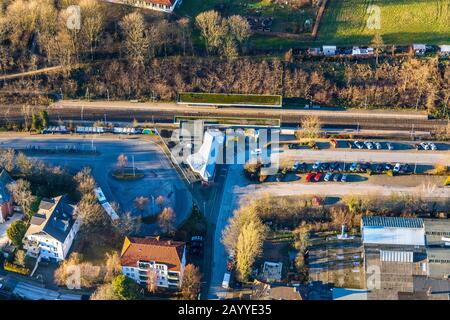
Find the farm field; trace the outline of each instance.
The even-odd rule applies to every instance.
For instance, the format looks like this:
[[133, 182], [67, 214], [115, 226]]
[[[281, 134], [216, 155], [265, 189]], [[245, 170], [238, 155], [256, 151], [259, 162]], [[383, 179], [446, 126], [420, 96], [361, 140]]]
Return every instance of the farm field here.
[[370, 43], [375, 31], [367, 28], [367, 20], [369, 16], [368, 9], [370, 5], [378, 6], [381, 12], [380, 27], [380, 32], [386, 44], [408, 44], [415, 43], [440, 44], [450, 42], [450, 0], [329, 0], [325, 13], [322, 19], [317, 42], [333, 44], [366, 44]]

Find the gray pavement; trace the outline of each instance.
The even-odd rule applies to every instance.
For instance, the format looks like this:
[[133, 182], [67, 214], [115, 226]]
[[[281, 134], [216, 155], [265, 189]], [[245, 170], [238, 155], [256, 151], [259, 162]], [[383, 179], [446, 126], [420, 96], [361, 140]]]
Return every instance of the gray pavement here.
[[[156, 213], [157, 209], [154, 200], [161, 195], [166, 198], [166, 206], [172, 206], [177, 216], [177, 224], [181, 223], [189, 216], [192, 206], [192, 198], [190, 193], [176, 171], [156, 144], [150, 141], [136, 138], [119, 139], [115, 137], [81, 136], [44, 136], [40, 135], [27, 138], [0, 138], [0, 148], [11, 147], [17, 149], [23, 149], [31, 145], [43, 148], [62, 148], [66, 146], [76, 146], [88, 150], [93, 147], [100, 153], [96, 155], [81, 155], [61, 153], [51, 154], [38, 154], [33, 157], [55, 165], [65, 167], [70, 171], [74, 173], [85, 167], [91, 167], [93, 175], [109, 202], [117, 202], [122, 212], [130, 212], [134, 215], [141, 215], [134, 207], [134, 199], [139, 196], [149, 197], [148, 213]], [[111, 172], [116, 168], [117, 158], [122, 152], [127, 156], [130, 167], [134, 156], [135, 167], [145, 174], [143, 178], [135, 181], [118, 181], [111, 176]], [[154, 228], [144, 228], [145, 233], [155, 232]]]

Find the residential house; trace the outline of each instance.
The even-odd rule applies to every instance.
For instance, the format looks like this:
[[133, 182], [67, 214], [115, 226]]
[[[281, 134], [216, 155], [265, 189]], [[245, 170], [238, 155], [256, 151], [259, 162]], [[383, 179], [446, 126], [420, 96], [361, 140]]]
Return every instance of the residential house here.
[[154, 281], [156, 287], [180, 289], [186, 262], [186, 246], [184, 242], [169, 240], [163, 240], [158, 237], [126, 237], [123, 246], [121, 253], [121, 264], [123, 274], [132, 279], [141, 285], [147, 285], [150, 281]]
[[128, 5], [141, 8], [171, 13], [174, 11], [175, 7], [181, 4], [182, 0], [105, 0], [108, 2]]
[[0, 173], [0, 223], [4, 223], [9, 215], [13, 214], [13, 199], [12, 195], [8, 189], [7, 185], [14, 182], [14, 181], [5, 169], [2, 169]]
[[71, 247], [73, 241], [79, 229], [80, 224], [78, 219], [74, 218], [75, 206], [68, 203], [67, 195], [63, 195], [50, 199], [42, 199], [37, 213], [32, 216], [29, 227], [25, 235], [24, 242], [24, 247], [27, 251], [27, 254], [34, 257], [40, 257], [46, 260], [55, 261], [60, 261], [65, 259]]

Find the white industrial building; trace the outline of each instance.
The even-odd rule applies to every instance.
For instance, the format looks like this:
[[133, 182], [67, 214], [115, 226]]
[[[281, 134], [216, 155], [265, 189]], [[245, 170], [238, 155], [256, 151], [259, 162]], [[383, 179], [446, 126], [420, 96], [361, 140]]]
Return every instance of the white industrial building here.
[[208, 129], [204, 134], [203, 142], [198, 152], [190, 155], [186, 159], [186, 161], [193, 171], [197, 173], [201, 176], [204, 181], [211, 181], [214, 177], [216, 164], [222, 147], [225, 139], [224, 137], [224, 133], [217, 129]]
[[425, 246], [425, 232], [423, 220], [418, 218], [385, 217], [379, 216], [368, 216], [362, 218], [361, 224], [362, 232], [362, 239], [364, 244], [395, 245], [400, 245]]

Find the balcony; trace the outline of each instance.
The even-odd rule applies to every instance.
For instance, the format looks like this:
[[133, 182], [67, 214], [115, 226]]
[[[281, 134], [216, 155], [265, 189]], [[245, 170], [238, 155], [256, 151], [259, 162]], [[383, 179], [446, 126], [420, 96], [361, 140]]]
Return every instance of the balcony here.
[[179, 279], [179, 274], [175, 273], [168, 273], [167, 278], [171, 280], [178, 281]]

